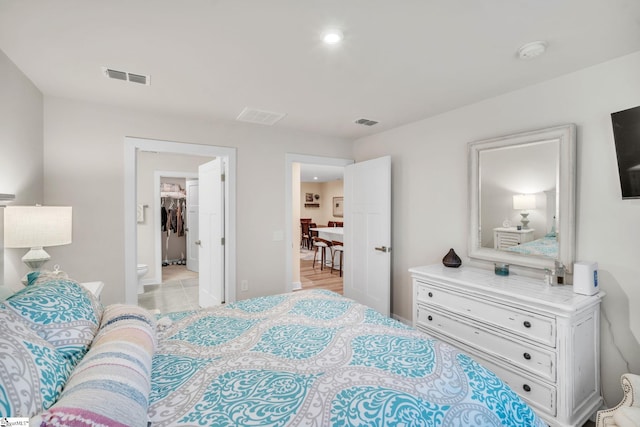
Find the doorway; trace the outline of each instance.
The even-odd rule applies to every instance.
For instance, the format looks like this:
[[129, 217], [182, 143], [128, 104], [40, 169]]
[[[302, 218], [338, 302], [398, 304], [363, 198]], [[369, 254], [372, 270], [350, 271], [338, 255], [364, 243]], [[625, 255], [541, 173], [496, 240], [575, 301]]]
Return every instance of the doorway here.
[[[303, 288], [300, 273], [304, 263], [301, 259], [300, 248], [300, 235], [301, 227], [300, 222], [301, 214], [300, 207], [306, 203], [301, 197], [301, 189], [300, 170], [303, 165], [315, 165], [342, 168], [354, 162], [350, 159], [334, 158], [293, 154], [287, 153], [285, 161], [285, 204], [286, 238], [285, 268], [287, 281], [285, 285], [285, 292]], [[327, 196], [331, 201], [320, 195], [319, 210], [323, 205], [332, 212], [331, 207], [333, 200], [333, 196]], [[329, 216], [322, 216], [323, 220], [329, 221]], [[322, 269], [326, 272], [328, 278], [330, 270]], [[318, 265], [316, 260], [316, 270], [320, 272]], [[312, 192], [312, 197], [319, 193]], [[339, 275], [334, 271], [334, 278]], [[349, 260], [344, 260], [346, 265]]]
[[[125, 214], [124, 235], [125, 245], [124, 249], [125, 265], [125, 302], [129, 304], [136, 304], [138, 292], [137, 255], [138, 239], [136, 230], [138, 209], [137, 202], [137, 158], [140, 152], [170, 153], [223, 159], [225, 178], [223, 185], [224, 209], [223, 214], [225, 218], [224, 227], [225, 244], [223, 249], [224, 255], [224, 275], [222, 284], [227, 302], [235, 301], [236, 290], [234, 285], [236, 274], [236, 227], [235, 223], [236, 189], [236, 149], [234, 148], [156, 140], [129, 137], [125, 137], [124, 141], [125, 149], [125, 181], [124, 196]], [[206, 193], [199, 196], [207, 197]]]
[[[139, 151], [137, 162], [137, 193], [138, 207], [146, 210], [146, 214], [138, 218], [137, 231], [138, 236], [137, 263], [139, 277], [138, 304], [151, 311], [162, 313], [197, 309], [199, 305], [198, 295], [199, 277], [198, 271], [188, 267], [187, 263], [190, 258], [197, 257], [198, 249], [188, 244], [192, 236], [197, 236], [198, 229], [197, 218], [189, 214], [189, 206], [198, 199], [197, 189], [189, 191], [189, 183], [198, 181], [198, 166], [211, 158], [200, 156], [189, 156], [172, 153], [162, 153]], [[167, 166], [174, 167], [181, 170], [164, 170]]]
[[[343, 183], [344, 167], [340, 166], [313, 164], [299, 164], [300, 196], [299, 214], [301, 231], [300, 250], [300, 289], [323, 289], [342, 294], [343, 290], [342, 268], [343, 254], [343, 214], [341, 210], [335, 208], [334, 203], [341, 208], [344, 197], [344, 187]], [[298, 216], [294, 207], [294, 217]]]

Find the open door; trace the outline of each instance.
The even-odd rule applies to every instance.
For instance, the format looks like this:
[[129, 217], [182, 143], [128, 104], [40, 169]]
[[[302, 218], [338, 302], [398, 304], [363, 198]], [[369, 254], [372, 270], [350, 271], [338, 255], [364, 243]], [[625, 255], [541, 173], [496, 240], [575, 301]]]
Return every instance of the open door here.
[[345, 224], [344, 241], [345, 264], [344, 269], [344, 295], [370, 307], [387, 316], [390, 315], [391, 239], [391, 157], [384, 157], [346, 166], [344, 176], [344, 220]]
[[221, 157], [199, 166], [199, 194], [211, 195], [211, 197], [199, 197], [199, 213], [198, 218], [199, 234], [198, 239], [194, 243], [199, 246], [199, 306], [204, 307], [218, 305], [224, 302], [224, 231], [224, 217], [222, 163]]
[[198, 272], [199, 270], [199, 250], [196, 242], [199, 238], [199, 228], [198, 224], [199, 220], [199, 195], [198, 180], [193, 179], [191, 180], [186, 180], [186, 188], [187, 214], [186, 221], [187, 227], [185, 230], [186, 234], [187, 256], [187, 269], [191, 271]]

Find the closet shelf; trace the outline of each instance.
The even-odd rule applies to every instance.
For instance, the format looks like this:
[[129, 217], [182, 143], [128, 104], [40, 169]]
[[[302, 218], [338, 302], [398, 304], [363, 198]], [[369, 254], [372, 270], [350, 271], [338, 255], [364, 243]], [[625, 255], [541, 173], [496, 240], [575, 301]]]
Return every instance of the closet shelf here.
[[177, 199], [184, 199], [186, 198], [186, 194], [181, 192], [161, 192], [161, 197], [165, 197]]

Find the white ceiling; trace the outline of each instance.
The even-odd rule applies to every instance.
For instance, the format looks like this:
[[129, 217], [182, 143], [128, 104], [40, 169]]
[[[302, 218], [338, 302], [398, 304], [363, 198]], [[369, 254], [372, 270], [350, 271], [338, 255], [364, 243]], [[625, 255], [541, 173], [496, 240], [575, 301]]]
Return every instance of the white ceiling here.
[[312, 164], [300, 164], [300, 182], [329, 182], [343, 179], [344, 171], [344, 167], [340, 166], [335, 166]]
[[[274, 126], [354, 139], [485, 99], [640, 50], [640, 0], [153, 0], [0, 0], [0, 47], [44, 94], [202, 117], [213, 120], [234, 120], [245, 107], [287, 114]], [[150, 87], [104, 78], [101, 67], [151, 75]], [[549, 43], [546, 55], [527, 61], [517, 59], [516, 50], [525, 43], [542, 39]], [[319, 39], [326, 27], [339, 27], [346, 37], [338, 46], [324, 46]], [[381, 122], [370, 128], [352, 123], [362, 117]]]

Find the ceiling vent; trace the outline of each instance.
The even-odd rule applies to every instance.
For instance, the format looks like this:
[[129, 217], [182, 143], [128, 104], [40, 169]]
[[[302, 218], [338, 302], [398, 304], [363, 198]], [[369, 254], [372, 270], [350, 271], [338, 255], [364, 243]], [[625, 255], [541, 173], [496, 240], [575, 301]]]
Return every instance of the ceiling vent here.
[[102, 67], [102, 70], [105, 76], [109, 78], [119, 80], [146, 85], [150, 85], [150, 76], [141, 74], [133, 73], [111, 69], [106, 67]]
[[364, 118], [361, 118], [354, 121], [356, 122], [354, 123], [366, 126], [372, 126], [379, 123], [378, 121], [368, 119]]
[[237, 116], [236, 120], [251, 123], [271, 126], [286, 116], [286, 113], [279, 113], [255, 109], [247, 107], [242, 110], [242, 112]]

